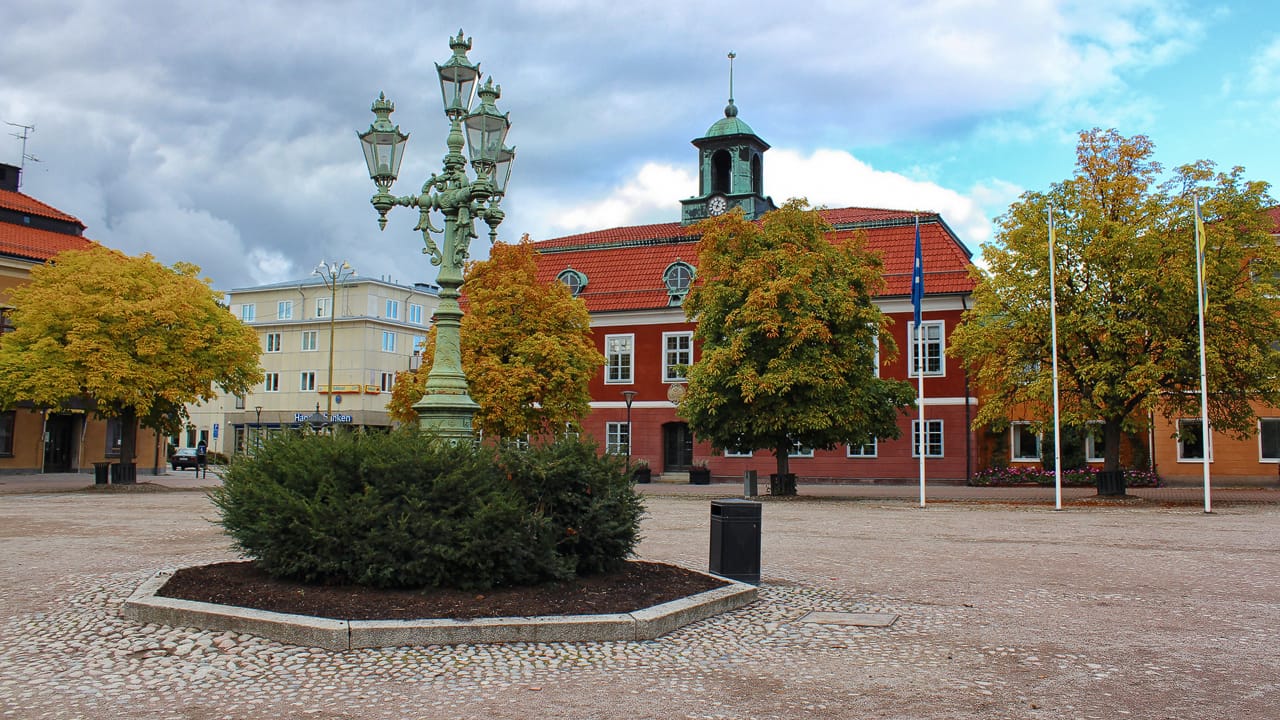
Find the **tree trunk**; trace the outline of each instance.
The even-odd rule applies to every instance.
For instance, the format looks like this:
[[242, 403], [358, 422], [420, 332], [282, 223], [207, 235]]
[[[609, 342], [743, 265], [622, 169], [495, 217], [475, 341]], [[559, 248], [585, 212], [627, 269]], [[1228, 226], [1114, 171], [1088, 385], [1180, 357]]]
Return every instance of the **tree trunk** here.
[[1104, 464], [1103, 471], [1098, 474], [1097, 490], [1099, 496], [1122, 496], [1126, 494], [1123, 472], [1120, 466], [1121, 425], [1119, 420], [1110, 419], [1104, 422]]
[[1104, 422], [1103, 430], [1104, 442], [1104, 460], [1103, 471], [1112, 472], [1120, 470], [1121, 424], [1119, 420], [1109, 419]]
[[793, 446], [789, 443], [784, 447], [776, 448], [774, 452], [777, 463], [777, 473], [770, 478], [771, 482], [770, 495], [796, 495], [796, 489], [794, 478], [789, 471], [789, 454]]
[[136, 482], [136, 465], [135, 461], [138, 420], [136, 410], [132, 407], [124, 408], [120, 416], [121, 434], [120, 465], [118, 479], [121, 484], [132, 484]]

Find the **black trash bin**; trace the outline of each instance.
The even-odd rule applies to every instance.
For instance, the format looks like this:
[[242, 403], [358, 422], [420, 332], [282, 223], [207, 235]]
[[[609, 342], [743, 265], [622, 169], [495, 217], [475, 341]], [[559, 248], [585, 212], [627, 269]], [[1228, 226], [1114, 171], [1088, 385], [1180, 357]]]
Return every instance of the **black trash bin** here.
[[709, 569], [710, 573], [742, 582], [760, 584], [761, 532], [761, 502], [735, 499], [712, 500], [711, 505], [710, 556]]
[[105, 485], [109, 483], [109, 474], [110, 462], [94, 462], [94, 473], [95, 485]]
[[117, 463], [110, 466], [110, 475], [112, 484], [136, 484], [136, 463]]
[[1097, 473], [1097, 494], [1100, 496], [1126, 496], [1126, 483], [1123, 469], [1117, 471], [1101, 471]]

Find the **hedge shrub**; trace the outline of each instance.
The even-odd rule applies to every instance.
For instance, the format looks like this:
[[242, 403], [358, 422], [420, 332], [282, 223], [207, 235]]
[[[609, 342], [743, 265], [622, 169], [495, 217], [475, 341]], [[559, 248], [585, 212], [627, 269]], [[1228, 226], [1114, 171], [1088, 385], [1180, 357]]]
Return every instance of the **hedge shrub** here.
[[452, 587], [469, 589], [533, 584], [616, 568], [634, 550], [643, 509], [616, 459], [598, 457], [593, 446], [573, 439], [523, 452], [445, 443], [412, 429], [383, 434], [296, 435], [279, 437], [233, 463], [213, 497], [222, 525], [240, 551], [273, 576], [315, 583], [364, 585], [383, 588]]

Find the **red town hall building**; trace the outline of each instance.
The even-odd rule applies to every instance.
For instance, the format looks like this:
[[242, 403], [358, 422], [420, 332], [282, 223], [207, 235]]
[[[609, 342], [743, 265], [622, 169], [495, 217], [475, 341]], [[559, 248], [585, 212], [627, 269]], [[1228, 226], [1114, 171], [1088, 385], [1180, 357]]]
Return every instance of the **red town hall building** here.
[[[698, 348], [692, 337], [695, 324], [686, 319], [681, 303], [691, 284], [697, 282], [697, 236], [692, 224], [704, 218], [738, 208], [755, 220], [776, 206], [763, 192], [763, 153], [770, 147], [742, 121], [731, 99], [723, 117], [692, 144], [699, 150], [699, 196], [683, 200], [681, 222], [614, 228], [536, 242], [540, 281], [561, 280], [587, 303], [596, 346], [607, 360], [591, 384], [592, 408], [582, 428], [610, 451], [647, 461], [654, 475], [680, 479], [695, 465], [706, 464], [719, 481], [741, 478], [745, 470], [755, 470], [763, 477], [774, 471], [776, 460], [768, 450], [745, 455], [719, 453], [693, 435], [677, 409], [685, 380], [680, 367], [698, 361]], [[946, 354], [947, 341], [971, 302], [970, 253], [938, 214], [919, 214], [926, 294], [922, 306], [926, 451], [926, 473], [929, 481], [963, 482], [977, 465], [975, 436], [968, 428], [977, 406], [961, 363]], [[886, 285], [875, 301], [892, 320], [891, 331], [899, 352], [896, 359], [878, 364], [881, 376], [906, 379], [917, 350], [908, 337], [914, 329], [910, 287], [913, 266], [916, 211], [848, 207], [822, 210], [835, 242], [864, 232], [869, 249], [881, 254]], [[919, 461], [912, 433], [919, 430], [918, 413], [914, 410], [899, 419], [900, 437], [862, 446], [824, 450], [796, 449], [789, 465], [801, 482], [908, 481], [919, 477]]]

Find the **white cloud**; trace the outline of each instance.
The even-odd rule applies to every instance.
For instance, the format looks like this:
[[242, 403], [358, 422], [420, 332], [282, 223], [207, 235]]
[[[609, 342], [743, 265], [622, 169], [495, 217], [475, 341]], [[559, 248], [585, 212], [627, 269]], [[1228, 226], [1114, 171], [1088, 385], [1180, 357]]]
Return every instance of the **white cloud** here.
[[[962, 192], [932, 182], [874, 168], [845, 151], [821, 150], [805, 155], [791, 150], [774, 148], [765, 156], [765, 190], [780, 204], [791, 197], [805, 197], [814, 206], [839, 207], [853, 206], [938, 212], [973, 251], [992, 237], [991, 217], [1002, 213], [1023, 190], [1001, 179], [987, 181]], [[629, 225], [677, 221], [680, 216], [679, 200], [697, 194], [697, 179], [689, 170], [659, 163], [646, 163], [634, 176], [605, 195], [577, 205], [542, 203], [533, 238], [540, 239]]]
[[634, 177], [611, 190], [603, 197], [580, 204], [539, 203], [539, 210], [525, 214], [526, 219], [533, 219], [534, 225], [545, 228], [545, 234], [533, 233], [535, 239], [637, 224], [678, 221], [680, 214], [679, 200], [696, 195], [697, 179], [691, 170], [653, 162], [643, 165]]

